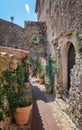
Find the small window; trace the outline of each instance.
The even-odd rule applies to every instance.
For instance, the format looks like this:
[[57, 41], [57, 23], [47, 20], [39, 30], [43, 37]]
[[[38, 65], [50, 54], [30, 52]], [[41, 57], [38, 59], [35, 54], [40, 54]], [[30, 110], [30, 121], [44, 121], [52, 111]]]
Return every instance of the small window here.
[[32, 41], [35, 42], [39, 42], [39, 36], [35, 34], [33, 35], [32, 36]]

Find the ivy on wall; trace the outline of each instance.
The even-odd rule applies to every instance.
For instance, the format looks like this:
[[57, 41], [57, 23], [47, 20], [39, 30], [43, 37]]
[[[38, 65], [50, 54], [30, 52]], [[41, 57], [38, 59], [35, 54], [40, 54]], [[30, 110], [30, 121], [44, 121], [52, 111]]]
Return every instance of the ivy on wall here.
[[75, 46], [75, 48], [77, 52], [81, 52], [82, 54], [82, 41], [79, 37], [79, 30], [76, 29], [73, 33], [72, 36], [78, 38], [78, 40]]

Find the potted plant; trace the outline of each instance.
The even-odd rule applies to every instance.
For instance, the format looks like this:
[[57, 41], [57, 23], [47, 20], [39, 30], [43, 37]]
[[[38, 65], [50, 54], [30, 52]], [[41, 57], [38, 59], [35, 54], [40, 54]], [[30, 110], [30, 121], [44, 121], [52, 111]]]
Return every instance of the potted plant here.
[[[49, 56], [49, 58], [48, 58], [48, 65], [46, 66], [46, 72], [48, 77], [47, 77], [47, 80], [48, 82], [45, 84], [45, 86], [48, 93], [50, 93], [53, 92], [53, 87], [54, 87], [54, 76], [56, 71], [56, 57], [54, 57], [53, 55]], [[51, 89], [49, 90], [49, 89]], [[49, 92], [50, 91], [50, 92]]]
[[37, 68], [35, 67], [33, 67], [32, 70], [32, 74], [31, 75], [32, 77], [36, 75]]
[[47, 82], [46, 84], [45, 82], [45, 86], [47, 93], [52, 93], [53, 91], [53, 86], [49, 83], [51, 82]]
[[5, 71], [3, 75], [4, 75], [5, 83], [4, 87], [6, 90], [6, 95], [9, 102], [10, 109], [11, 113], [11, 116], [15, 118], [16, 123], [20, 125], [26, 124], [28, 121], [30, 112], [32, 108], [31, 101], [27, 100], [26, 97], [26, 91], [25, 93], [26, 86], [24, 84], [24, 70], [22, 65], [18, 65], [16, 69], [16, 70]]
[[[17, 124], [22, 125], [27, 123], [29, 119], [31, 108], [32, 110], [32, 104], [31, 106], [32, 102], [28, 100], [27, 100], [25, 96], [26, 96], [25, 88], [24, 83], [24, 76], [23, 67], [22, 66], [18, 66], [16, 70], [16, 74], [18, 78], [17, 78], [19, 82], [17, 83], [20, 85], [20, 89], [18, 91], [18, 98], [19, 96], [18, 101], [20, 101], [16, 104], [18, 105], [16, 109], [15, 118]], [[21, 78], [21, 80], [19, 79]], [[21, 102], [20, 100], [21, 98]], [[21, 74], [21, 77], [20, 76]]]
[[44, 74], [41, 74], [39, 78], [39, 82], [40, 84], [44, 84]]

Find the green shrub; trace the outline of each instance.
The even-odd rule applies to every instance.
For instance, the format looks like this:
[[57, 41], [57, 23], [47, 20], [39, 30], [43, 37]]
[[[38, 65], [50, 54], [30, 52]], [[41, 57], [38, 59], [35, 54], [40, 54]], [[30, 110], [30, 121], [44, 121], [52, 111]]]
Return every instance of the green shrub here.
[[76, 29], [73, 33], [73, 35], [72, 33], [73, 37], [77, 37], [79, 35], [79, 31]]
[[25, 59], [22, 59], [22, 64], [24, 71], [24, 82], [28, 82], [29, 80], [29, 70], [27, 62], [26, 63]]
[[5, 95], [5, 91], [3, 85], [3, 79], [4, 78], [0, 77], [0, 108], [3, 109], [4, 109], [4, 103]]
[[41, 74], [40, 77], [40, 79], [44, 79], [44, 74]]
[[51, 87], [53, 86], [49, 83], [51, 82], [47, 82], [46, 84], [45, 82], [45, 88]]
[[49, 79], [51, 86], [54, 86], [54, 75], [56, 71], [56, 58], [54, 56], [50, 56], [48, 60], [48, 65], [46, 67], [46, 71], [49, 77]]
[[3, 112], [0, 112], [0, 121], [4, 120], [4, 116]]
[[76, 51], [82, 52], [82, 40], [77, 42], [75, 47], [76, 49]]
[[23, 107], [28, 106], [32, 104], [32, 101], [23, 101], [25, 102], [21, 102], [19, 105], [19, 107]]

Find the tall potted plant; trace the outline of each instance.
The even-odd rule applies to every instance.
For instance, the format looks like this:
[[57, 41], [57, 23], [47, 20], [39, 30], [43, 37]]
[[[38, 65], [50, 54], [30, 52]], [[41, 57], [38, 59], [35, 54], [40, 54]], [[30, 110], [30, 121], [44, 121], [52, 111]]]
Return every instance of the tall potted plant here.
[[[24, 81], [24, 70], [22, 66], [23, 65], [18, 65], [16, 69], [16, 70], [5, 71], [3, 74], [4, 75], [5, 83], [4, 87], [6, 90], [6, 95], [8, 99], [10, 106], [11, 116], [16, 118], [15, 119], [15, 120], [17, 124], [22, 125], [27, 123], [29, 118], [28, 112], [30, 115], [30, 112], [32, 108], [31, 101], [30, 101], [26, 99], [26, 95]], [[28, 106], [29, 108], [29, 113], [28, 110]]]
[[[56, 58], [54, 56], [50, 56], [48, 60], [48, 65], [46, 67], [46, 72], [49, 78], [47, 83], [45, 83], [45, 86], [47, 90], [47, 92], [49, 88], [51, 92], [50, 93], [53, 91], [54, 83], [54, 77], [56, 70]], [[48, 93], [49, 93], [49, 92], [48, 91]]]

